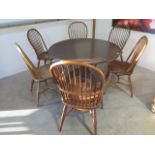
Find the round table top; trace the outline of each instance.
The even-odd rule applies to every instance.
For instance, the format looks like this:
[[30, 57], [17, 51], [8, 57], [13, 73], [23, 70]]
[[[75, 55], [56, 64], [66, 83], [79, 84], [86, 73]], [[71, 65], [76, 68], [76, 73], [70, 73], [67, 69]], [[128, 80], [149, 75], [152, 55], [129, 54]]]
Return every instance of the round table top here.
[[49, 53], [49, 57], [52, 58], [52, 57], [58, 59], [69, 60], [73, 59], [80, 60], [92, 61], [92, 63], [94, 62], [99, 63], [106, 62], [110, 62], [117, 58], [120, 54], [121, 51], [119, 47], [116, 45], [110, 42], [104, 40], [96, 39], [78, 39], [70, 40], [71, 39], [62, 41], [59, 42], [54, 44], [50, 47], [48, 51]]

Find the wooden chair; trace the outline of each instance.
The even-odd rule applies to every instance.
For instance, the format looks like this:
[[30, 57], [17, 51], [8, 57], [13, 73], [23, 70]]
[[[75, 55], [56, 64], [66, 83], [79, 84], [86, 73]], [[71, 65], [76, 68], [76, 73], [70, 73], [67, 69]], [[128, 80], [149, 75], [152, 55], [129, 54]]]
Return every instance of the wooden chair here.
[[69, 37], [70, 39], [74, 39], [87, 38], [88, 34], [88, 32], [87, 25], [83, 22], [76, 21], [78, 22], [73, 22], [69, 25], [68, 30]]
[[131, 79], [131, 76], [138, 61], [143, 53], [145, 48], [146, 48], [148, 41], [147, 37], [146, 36], [142, 36], [144, 37], [141, 37], [129, 55], [126, 61], [124, 62], [118, 61], [116, 60], [112, 62], [108, 65], [108, 77], [110, 72], [116, 75], [117, 75], [118, 79], [117, 83], [118, 81], [119, 83], [119, 77], [125, 75], [127, 75], [128, 76], [129, 86], [131, 94], [131, 97], [133, 97], [133, 91]]
[[117, 27], [113, 27], [111, 30], [110, 34], [109, 35], [108, 41], [109, 41], [115, 44], [120, 47], [121, 51], [120, 57], [121, 59], [122, 62], [123, 60], [122, 52], [125, 45], [129, 38], [130, 34], [130, 29], [128, 27], [124, 28]]
[[49, 70], [52, 76], [56, 81], [61, 94], [61, 98], [64, 105], [63, 110], [61, 117], [61, 121], [60, 130], [61, 131], [65, 117], [72, 109], [74, 109], [82, 111], [89, 111], [91, 115], [93, 120], [94, 134], [98, 133], [97, 132], [96, 107], [97, 108], [103, 106], [102, 100], [103, 94], [105, 81], [105, 77], [103, 72], [95, 67], [91, 65], [82, 62], [70, 61], [61, 61], [51, 65], [50, 70]]
[[33, 48], [37, 56], [38, 60], [38, 68], [40, 65], [40, 61], [43, 60], [44, 62], [45, 65], [46, 63], [46, 61], [52, 61], [53, 59], [54, 58], [49, 58], [48, 52], [45, 52], [48, 50], [44, 40], [43, 39], [43, 38], [39, 31], [33, 28], [31, 29], [29, 29], [27, 33], [27, 37], [29, 42]]
[[152, 106], [151, 104], [152, 108], [153, 109], [151, 109], [154, 114], [155, 112], [155, 97], [154, 95], [152, 102]]
[[[16, 46], [23, 59], [29, 70], [32, 76], [31, 89], [32, 92], [34, 83], [35, 81], [37, 84], [37, 92], [36, 96], [37, 96], [36, 98], [37, 102], [37, 106], [39, 106], [39, 100], [40, 96], [45, 90], [50, 89], [54, 89], [50, 87], [49, 87], [47, 83], [47, 80], [50, 79], [51, 79], [51, 77], [49, 73], [49, 69], [50, 65], [48, 64], [45, 65], [40, 67], [40, 68], [35, 67], [34, 65], [22, 49], [19, 45], [20, 44], [15, 43]], [[40, 90], [40, 86], [41, 82], [45, 82], [46, 86], [43, 90]]]

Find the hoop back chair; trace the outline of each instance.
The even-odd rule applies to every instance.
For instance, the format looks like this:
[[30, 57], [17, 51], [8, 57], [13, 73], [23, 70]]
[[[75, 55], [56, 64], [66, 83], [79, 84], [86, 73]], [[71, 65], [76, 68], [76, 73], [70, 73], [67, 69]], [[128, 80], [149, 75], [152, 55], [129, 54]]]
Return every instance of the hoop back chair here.
[[89, 111], [92, 117], [93, 121], [94, 130], [94, 134], [96, 134], [97, 130], [96, 109], [97, 108], [103, 105], [102, 100], [104, 88], [105, 81], [105, 77], [103, 72], [95, 67], [91, 65], [85, 63], [73, 61], [61, 61], [51, 65], [50, 70], [49, 70], [53, 78], [55, 79], [61, 94], [61, 98], [64, 105], [63, 110], [61, 117], [61, 121], [60, 130], [61, 131], [64, 120], [66, 115], [73, 109], [79, 110], [82, 111]]
[[133, 91], [132, 87], [131, 76], [133, 72], [136, 65], [143, 53], [145, 48], [146, 48], [148, 42], [148, 38], [146, 36], [142, 36], [136, 44], [135, 46], [127, 58], [128, 59], [124, 62], [118, 61], [116, 60], [110, 63], [108, 66], [109, 69], [108, 74], [111, 72], [115, 74], [116, 76], [117, 74], [118, 80], [117, 82], [119, 82], [119, 77], [125, 75], [127, 75], [128, 76], [129, 86], [131, 94], [131, 97], [133, 97]]
[[121, 51], [121, 52], [120, 56], [122, 62], [123, 60], [122, 52], [124, 47], [130, 36], [130, 29], [128, 27], [122, 28], [116, 26], [112, 28], [109, 35], [108, 41], [109, 41], [115, 44], [120, 47]]
[[38, 68], [40, 65], [40, 61], [43, 60], [46, 65], [46, 62], [47, 60], [52, 61], [53, 59], [52, 57], [50, 60], [48, 53], [49, 52], [46, 52], [48, 49], [46, 45], [44, 40], [43, 39], [42, 35], [40, 33], [37, 29], [31, 28], [33, 29], [29, 29], [27, 33], [27, 37], [29, 42], [33, 48], [37, 56], [38, 62]]
[[80, 22], [76, 21], [78, 22], [73, 22], [69, 25], [68, 30], [69, 37], [70, 39], [74, 39], [87, 38], [88, 34], [88, 30], [87, 26], [84, 22]]
[[[37, 106], [39, 106], [39, 100], [41, 93], [43, 93], [45, 90], [50, 89], [54, 89], [50, 87], [48, 87], [47, 82], [48, 79], [51, 79], [51, 77], [49, 73], [49, 69], [50, 65], [48, 64], [45, 65], [40, 67], [40, 68], [35, 67], [35, 66], [28, 57], [20, 46], [19, 44], [15, 43], [16, 47], [21, 55], [30, 72], [32, 76], [31, 89], [32, 92], [34, 83], [35, 81], [37, 84], [37, 98], [36, 96], [37, 102]], [[46, 83], [46, 87], [42, 90], [40, 90], [40, 86], [41, 82], [45, 82]]]

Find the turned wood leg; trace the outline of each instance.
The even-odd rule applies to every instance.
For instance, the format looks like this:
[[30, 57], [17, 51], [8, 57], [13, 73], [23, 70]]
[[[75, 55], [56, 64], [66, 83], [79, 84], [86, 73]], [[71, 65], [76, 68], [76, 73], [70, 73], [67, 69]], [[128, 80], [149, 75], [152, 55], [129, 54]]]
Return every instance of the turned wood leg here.
[[96, 113], [96, 109], [94, 109], [90, 111], [91, 117], [92, 115], [93, 123], [93, 128], [94, 134], [97, 134], [97, 124]]
[[103, 109], [103, 99], [101, 102], [100, 108]]
[[38, 60], [38, 64], [37, 66], [39, 69], [40, 64], [40, 60]]
[[116, 74], [117, 78], [117, 82], [115, 83], [119, 83], [120, 77], [120, 76]]
[[129, 74], [128, 78], [130, 91], [131, 93], [131, 97], [133, 97], [133, 90], [132, 85], [131, 76]]
[[33, 78], [32, 80], [31, 83], [31, 89], [30, 89], [32, 93], [34, 82]]
[[105, 94], [107, 90], [110, 85], [112, 78], [113, 73], [109, 71], [108, 71], [106, 75], [106, 79], [104, 89], [104, 94]]
[[40, 94], [40, 82], [37, 82], [37, 99], [36, 97], [37, 102], [37, 106], [39, 106], [39, 102]]
[[123, 58], [122, 54], [120, 55], [121, 61], [122, 62], [123, 62]]
[[64, 120], [65, 120], [65, 118], [67, 110], [67, 107], [68, 106], [64, 105], [61, 117], [61, 121], [59, 131], [61, 132]]
[[106, 81], [108, 79], [110, 72], [109, 68], [106, 75]]
[[45, 85], [48, 86], [48, 83], [46, 79], [45, 81]]

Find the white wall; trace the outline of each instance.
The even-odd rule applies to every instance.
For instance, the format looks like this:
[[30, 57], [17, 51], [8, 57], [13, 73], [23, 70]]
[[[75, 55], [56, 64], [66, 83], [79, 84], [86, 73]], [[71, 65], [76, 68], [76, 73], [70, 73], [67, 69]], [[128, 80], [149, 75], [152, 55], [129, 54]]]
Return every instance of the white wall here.
[[[138, 61], [138, 65], [151, 70], [155, 71], [155, 39], [155, 34], [145, 33], [140, 32], [136, 31], [131, 31], [131, 34], [129, 39], [125, 47], [124, 48], [123, 53], [123, 57], [127, 57], [128, 55], [131, 51], [134, 46], [141, 36], [146, 35], [148, 38], [148, 44], [139, 62]], [[109, 33], [111, 29], [112, 21], [111, 19], [107, 19], [105, 20], [97, 20], [96, 27], [96, 38], [104, 39], [107, 40], [108, 38]]]
[[[14, 44], [16, 42], [20, 44], [23, 49], [34, 63], [37, 63], [37, 61], [35, 53], [29, 43], [27, 39], [26, 33], [28, 29], [33, 28], [34, 28], [38, 29], [41, 33], [48, 47], [57, 42], [61, 40], [68, 39], [68, 25], [73, 21], [69, 20], [64, 20], [66, 21], [61, 21], [57, 22], [47, 23], [32, 25], [23, 26], [19, 27], [0, 29], [0, 78], [6, 77], [17, 73], [27, 69], [27, 68], [23, 61]], [[92, 29], [92, 20], [82, 20], [87, 24], [89, 33], [88, 36], [91, 37]]]

